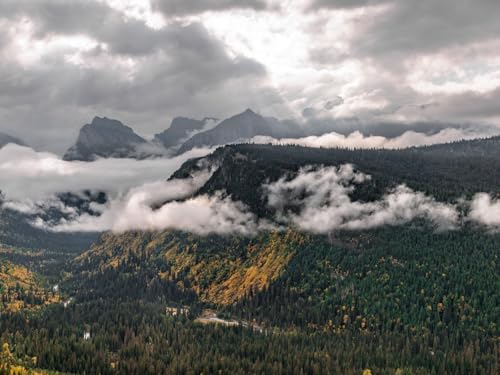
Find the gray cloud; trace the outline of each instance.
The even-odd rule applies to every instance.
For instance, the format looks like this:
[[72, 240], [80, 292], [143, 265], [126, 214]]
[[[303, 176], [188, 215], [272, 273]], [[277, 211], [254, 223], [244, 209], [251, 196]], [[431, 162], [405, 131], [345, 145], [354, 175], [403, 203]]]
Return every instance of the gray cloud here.
[[166, 17], [179, 16], [201, 13], [207, 11], [218, 11], [236, 9], [246, 9], [263, 10], [268, 8], [266, 1], [260, 0], [153, 0], [152, 3], [154, 8], [162, 12]]
[[379, 3], [384, 2], [384, 0], [312, 0], [308, 6], [308, 10], [315, 10], [327, 8], [332, 9], [352, 9]]
[[344, 103], [344, 99], [340, 96], [338, 95], [333, 98], [334, 99], [329, 100], [324, 103], [323, 108], [326, 110], [330, 110], [337, 106], [342, 104]]
[[414, 53], [418, 51], [424, 51], [428, 52], [472, 42], [479, 40], [484, 41], [490, 38], [497, 38], [500, 31], [500, 25], [495, 21], [496, 16], [500, 11], [500, 2], [493, 0], [476, 0], [473, 5], [468, 2], [459, 2], [452, 0], [444, 0], [437, 2], [430, 0], [417, 1], [404, 0], [395, 2], [390, 10], [375, 18], [373, 24], [369, 25], [368, 29], [365, 34], [356, 40], [360, 43], [355, 45], [356, 49], [365, 53], [374, 54], [396, 52]]
[[302, 117], [309, 119], [313, 119], [322, 115], [333, 109], [338, 106], [344, 103], [344, 99], [340, 96], [336, 95], [331, 99], [326, 101], [320, 105], [318, 105], [311, 107], [307, 107], [302, 110]]
[[[190, 116], [227, 115], [264, 98], [266, 103], [280, 103], [279, 95], [267, 85], [265, 67], [252, 59], [238, 55], [229, 55], [224, 45], [218, 40], [199, 22], [185, 23], [173, 22], [159, 29], [152, 29], [142, 21], [131, 19], [102, 3], [87, 1], [62, 2], [45, 0], [35, 1], [4, 1], [0, 6], [0, 31], [9, 33], [14, 22], [21, 22], [22, 17], [27, 17], [34, 25], [28, 36], [34, 42], [44, 43], [60, 36], [87, 36], [96, 42], [96, 47], [89, 50], [67, 47], [42, 55], [38, 62], [21, 67], [7, 42], [0, 51], [0, 84], [2, 88], [0, 95], [0, 112], [6, 125], [5, 130], [26, 139], [28, 143], [41, 147], [49, 147], [60, 152], [71, 143], [81, 125], [97, 114], [118, 118], [133, 125], [140, 133], [151, 134], [166, 127], [170, 116], [185, 113]], [[68, 56], [76, 52], [83, 63], [70, 63]], [[9, 40], [14, 41], [17, 35], [11, 34]]]
[[146, 26], [142, 21], [131, 19], [126, 19], [124, 15], [111, 8], [104, 3], [93, 1], [80, 0], [64, 1], [42, 0], [33, 1], [27, 0], [8, 0], [0, 5], [0, 10], [3, 17], [11, 19], [26, 17], [34, 24], [34, 37], [40, 39], [60, 35], [85, 35], [109, 46], [111, 53], [127, 55], [141, 55], [151, 53], [165, 45], [172, 44], [172, 30], [166, 29], [155, 30]]
[[464, 119], [468, 119], [480, 117], [485, 118], [491, 118], [500, 117], [500, 88], [483, 93], [471, 91], [447, 96], [443, 98], [439, 105], [428, 109], [433, 111], [437, 116], [446, 116], [449, 118]]
[[353, 51], [358, 54], [371, 56], [390, 53], [405, 53], [428, 52], [472, 42], [498, 38], [500, 26], [496, 21], [496, 16], [500, 11], [500, 2], [493, 0], [478, 0], [473, 2], [449, 0], [436, 1], [432, 0], [414, 1], [410, 0], [317, 0], [311, 3], [309, 9], [352, 9], [361, 7], [382, 5], [387, 6], [386, 10], [359, 23], [359, 31], [352, 42]]
[[[332, 45], [328, 39], [311, 44], [309, 54], [312, 62], [323, 68], [337, 69], [347, 62], [363, 65], [363, 79], [357, 87], [350, 89], [351, 100], [347, 97], [346, 104], [355, 108], [352, 112], [361, 117], [388, 116], [411, 119], [446, 120], [474, 119], [480, 121], [497, 115], [493, 103], [496, 96], [494, 84], [488, 85], [488, 72], [494, 81], [498, 75], [498, 65], [496, 61], [500, 31], [500, 25], [496, 20], [496, 14], [500, 13], [500, 2], [492, 0], [481, 0], [473, 2], [446, 0], [441, 1], [425, 0], [420, 1], [404, 0], [317, 0], [310, 3], [309, 10], [331, 10], [333, 15], [339, 8], [350, 14], [350, 31], [344, 35], [343, 48]], [[407, 103], [436, 103], [440, 104], [439, 108], [426, 107], [420, 112], [420, 108]], [[328, 22], [319, 23], [320, 34], [329, 33]], [[368, 97], [377, 105], [367, 105], [362, 101]], [[411, 78], [417, 70], [418, 78]], [[427, 81], [425, 85], [418, 86], [423, 80]]]
[[[259, 30], [234, 28], [233, 23], [245, 19], [244, 26], [255, 14], [235, 11], [235, 9], [271, 10], [275, 2], [260, 0], [154, 1], [155, 10], [165, 15], [166, 23], [152, 28], [143, 16], [133, 17], [118, 9], [122, 4], [111, 6], [104, 1], [88, 0], [3, 0], [0, 4], [0, 111], [3, 131], [16, 136], [37, 147], [61, 152], [69, 146], [77, 135], [78, 128], [96, 115], [118, 118], [146, 136], [162, 131], [175, 115], [224, 118], [249, 107], [272, 116], [300, 116], [302, 110], [309, 121], [327, 113], [334, 117], [356, 117], [368, 121], [388, 120], [405, 121], [498, 121], [498, 100], [496, 51], [500, 27], [496, 19], [500, 6], [496, 0], [480, 0], [476, 2], [388, 0], [315, 0], [304, 5], [291, 2], [279, 12], [262, 12], [254, 26]], [[286, 51], [279, 50], [292, 39], [296, 45]], [[420, 60], [433, 60], [429, 67]], [[425, 91], [428, 86], [435, 86], [436, 90]], [[441, 91], [449, 83], [450, 89]]]

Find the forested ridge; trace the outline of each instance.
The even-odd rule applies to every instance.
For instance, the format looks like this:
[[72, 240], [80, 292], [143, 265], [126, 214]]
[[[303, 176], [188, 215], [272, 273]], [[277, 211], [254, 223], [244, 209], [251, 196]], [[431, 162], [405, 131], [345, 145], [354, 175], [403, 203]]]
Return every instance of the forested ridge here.
[[[44, 267], [35, 267], [33, 250], [12, 248], [0, 253], [4, 261], [32, 269], [39, 288], [53, 294], [52, 286], [57, 282], [61, 299], [44, 302], [42, 308], [30, 305], [17, 309], [3, 309], [0, 314], [0, 341], [9, 345], [10, 361], [28, 368], [83, 374], [172, 374], [227, 373], [361, 374], [368, 369], [374, 374], [495, 374], [499, 373], [500, 337], [500, 235], [468, 222], [454, 230], [440, 232], [423, 220], [415, 220], [405, 224], [358, 231], [337, 230], [326, 235], [311, 235], [291, 227], [284, 231], [261, 232], [255, 236], [201, 236], [179, 231], [106, 233], [87, 252], [43, 253]], [[356, 189], [352, 199], [364, 201], [376, 200], [389, 188], [401, 183], [448, 203], [480, 192], [499, 193], [500, 159], [497, 153], [474, 152], [482, 143], [461, 143], [397, 151], [312, 149], [293, 146], [247, 145], [225, 146], [206, 158], [220, 167], [198, 193], [211, 193], [224, 189], [234, 199], [244, 201], [260, 218], [273, 215], [262, 195], [261, 184], [296, 173], [301, 166], [354, 164], [357, 169], [372, 176], [372, 180]], [[242, 325], [202, 324], [197, 318], [208, 309], [216, 311], [222, 322], [237, 321]], [[184, 177], [200, 166], [199, 160], [188, 161], [173, 177]], [[20, 293], [30, 285], [18, 286]]]
[[[250, 207], [251, 211], [261, 216], [268, 216], [269, 212], [262, 191], [262, 183], [274, 181], [286, 174], [295, 174], [300, 167], [310, 165], [339, 165], [350, 163], [362, 172], [370, 174], [372, 178], [371, 182], [358, 198], [365, 200], [376, 199], [390, 188], [402, 183], [417, 191], [421, 191], [436, 198], [438, 201], [451, 202], [461, 198], [469, 198], [476, 192], [497, 193], [500, 179], [500, 157], [499, 153], [483, 154], [475, 151], [481, 144], [474, 143], [475, 147], [469, 146], [474, 152], [462, 154], [453, 151], [461, 142], [443, 145], [399, 150], [360, 150], [311, 148], [289, 145], [284, 146], [244, 144], [219, 148], [212, 154], [205, 158], [208, 162], [221, 164], [208, 182], [200, 189], [200, 193], [212, 193], [219, 190], [224, 190], [236, 200], [242, 201]], [[171, 178], [187, 176], [194, 170], [199, 169], [200, 161], [195, 159], [185, 163]], [[500, 149], [500, 140], [495, 143]]]

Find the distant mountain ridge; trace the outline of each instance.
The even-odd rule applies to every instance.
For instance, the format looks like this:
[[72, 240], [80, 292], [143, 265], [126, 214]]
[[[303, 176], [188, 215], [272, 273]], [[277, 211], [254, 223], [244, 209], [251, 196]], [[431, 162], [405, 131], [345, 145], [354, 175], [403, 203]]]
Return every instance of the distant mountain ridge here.
[[283, 137], [288, 137], [301, 136], [302, 133], [297, 125], [283, 122], [271, 117], [264, 117], [256, 113], [250, 109], [248, 109], [241, 113], [224, 120], [212, 129], [195, 135], [181, 145], [178, 152], [179, 154], [190, 150], [197, 147], [222, 145], [250, 139], [255, 136], [269, 136], [278, 138]]
[[92, 161], [99, 157], [115, 157], [119, 158], [128, 157], [137, 157], [139, 146], [149, 144], [146, 140], [138, 135], [129, 127], [117, 120], [96, 116], [90, 124], [86, 124], [81, 128], [75, 145], [69, 148], [62, 159], [69, 161], [77, 160], [86, 161]]
[[247, 108], [244, 112], [224, 120], [217, 124], [218, 119], [211, 117], [206, 117], [200, 120], [186, 117], [175, 117], [172, 121], [170, 127], [155, 135], [152, 142], [149, 142], [135, 133], [133, 129], [116, 120], [105, 117], [95, 117], [90, 124], [86, 124], [81, 128], [76, 143], [65, 152], [63, 159], [69, 161], [77, 160], [84, 161], [92, 161], [98, 158], [144, 158], [158, 156], [177, 150], [178, 155], [194, 148], [206, 146], [212, 147], [240, 141], [245, 141], [257, 135], [276, 137], [299, 137], [305, 134], [296, 123], [283, 121], [270, 117], [265, 117]]
[[195, 134], [204, 130], [211, 122], [215, 123], [218, 119], [206, 117], [201, 120], [198, 120], [185, 117], [175, 117], [172, 121], [170, 127], [155, 135], [153, 141], [161, 145], [166, 148], [171, 148], [177, 146], [182, 142], [186, 140]]
[[[401, 135], [407, 131], [412, 131], [432, 135], [449, 128], [460, 129], [468, 129], [471, 125], [423, 122], [402, 124], [394, 123], [380, 123], [366, 124], [355, 118], [302, 123], [292, 120], [279, 120], [275, 118], [262, 116], [249, 108], [243, 112], [230, 117], [220, 122], [216, 119], [211, 117], [206, 117], [202, 119], [195, 119], [187, 117], [175, 117], [168, 128], [161, 132], [156, 134], [151, 142], [137, 135], [132, 128], [126, 126], [122, 122], [104, 117], [95, 117], [90, 124], [84, 125], [81, 129], [76, 143], [68, 149], [64, 156], [64, 160], [74, 160], [91, 161], [97, 158], [132, 158], [139, 159], [184, 153], [195, 148], [220, 146], [228, 144], [247, 142], [257, 136], [266, 136], [278, 139], [283, 138], [300, 138], [308, 136], [318, 136], [333, 132], [344, 135], [358, 131], [365, 136], [382, 136], [388, 138], [393, 138]], [[477, 125], [484, 130], [484, 134], [492, 134], [488, 127]], [[2, 137], [0, 133], [0, 148]]]

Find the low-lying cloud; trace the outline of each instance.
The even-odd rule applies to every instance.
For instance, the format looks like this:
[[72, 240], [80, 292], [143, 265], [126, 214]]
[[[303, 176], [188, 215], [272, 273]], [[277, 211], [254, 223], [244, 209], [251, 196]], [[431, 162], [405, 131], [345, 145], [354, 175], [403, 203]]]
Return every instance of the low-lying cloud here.
[[389, 149], [400, 149], [409, 147], [430, 145], [479, 138], [498, 134], [498, 130], [494, 129], [487, 130], [482, 130], [463, 128], [447, 128], [433, 134], [411, 131], [406, 131], [402, 135], [392, 138], [388, 138], [381, 136], [365, 136], [360, 131], [355, 131], [348, 135], [345, 135], [334, 132], [327, 133], [319, 136], [308, 136], [300, 138], [284, 138], [278, 139], [266, 136], [256, 136], [251, 139], [252, 143], [290, 144], [308, 147], [341, 148], [360, 149], [372, 149], [376, 148]]
[[87, 190], [106, 192], [112, 197], [122, 194], [137, 186], [150, 182], [166, 179], [186, 161], [191, 158], [204, 156], [211, 152], [211, 149], [195, 149], [175, 157], [142, 160], [128, 159], [99, 159], [93, 162], [64, 161], [57, 155], [46, 152], [37, 152], [30, 148], [11, 144], [0, 149], [0, 188], [6, 200], [22, 201], [29, 200], [33, 202], [40, 200], [47, 200], [56, 194], [70, 192], [78, 193]]
[[284, 177], [273, 183], [264, 186], [270, 206], [277, 210], [277, 220], [292, 224], [305, 231], [316, 233], [326, 233], [338, 229], [360, 230], [389, 225], [396, 225], [403, 224], [418, 218], [428, 219], [440, 230], [450, 229], [454, 228], [458, 220], [458, 212], [454, 206], [440, 203], [420, 192], [416, 192], [404, 185], [400, 185], [388, 192], [378, 201], [370, 202], [352, 201], [350, 194], [355, 190], [356, 185], [370, 180], [370, 176], [354, 170], [352, 166], [347, 164], [340, 167], [327, 167], [316, 169], [309, 167], [301, 169], [296, 177], [289, 179]]
[[[428, 221], [438, 230], [449, 230], [457, 228], [463, 219], [493, 228], [500, 228], [500, 202], [486, 193], [479, 193], [467, 204], [470, 208], [467, 216], [462, 217], [456, 205], [438, 202], [434, 198], [403, 185], [396, 186], [374, 201], [353, 200], [353, 194], [360, 184], [370, 184], [371, 177], [349, 164], [336, 167], [307, 166], [293, 176], [287, 175], [262, 187], [268, 206], [275, 211], [274, 217], [266, 219], [258, 218], [243, 202], [235, 201], [222, 191], [209, 195], [197, 195], [198, 191], [209, 179], [217, 167], [205, 164], [203, 169], [184, 179], [164, 180], [188, 157], [202, 154], [206, 151], [198, 150], [174, 159], [158, 160], [132, 161], [132, 167], [107, 171], [109, 167], [117, 168], [123, 160], [99, 160], [92, 163], [66, 162], [53, 155], [16, 146], [7, 150], [5, 154], [0, 149], [0, 177], [6, 198], [2, 207], [30, 215], [34, 226], [56, 232], [89, 232], [141, 230], [149, 231], [170, 229], [192, 232], [200, 235], [219, 234], [253, 235], [263, 230], [279, 230], [291, 226], [303, 231], [319, 234], [326, 234], [336, 230], [363, 230], [389, 225], [400, 225], [419, 219]], [[87, 211], [67, 205], [53, 194], [69, 191], [81, 191], [85, 188], [112, 192], [106, 202], [91, 201]], [[54, 217], [47, 214], [50, 209], [62, 213]], [[22, 179], [16, 182], [8, 182], [7, 176]], [[14, 155], [10, 162], [4, 155]], [[19, 170], [16, 175], [16, 164]]]
[[486, 226], [496, 230], [500, 229], [500, 201], [496, 198], [492, 198], [489, 194], [485, 193], [479, 193], [474, 196], [471, 204], [469, 216], [469, 219]]
[[147, 184], [130, 190], [125, 196], [115, 199], [100, 207], [101, 214], [97, 216], [86, 214], [68, 219], [63, 219], [55, 223], [47, 223], [40, 219], [34, 225], [57, 232], [94, 231], [111, 231], [119, 233], [131, 230], [142, 230], [149, 231], [169, 229], [187, 231], [202, 235], [206, 235], [211, 233], [224, 234], [236, 233], [244, 235], [254, 234], [257, 230], [256, 218], [246, 208], [242, 203], [233, 201], [230, 197], [223, 197], [222, 193], [218, 193], [212, 196], [205, 195], [189, 197], [194, 193], [207, 181], [212, 173], [208, 171], [203, 171], [190, 178], [165, 181]]
[[213, 233], [225, 234], [253, 235], [262, 230], [279, 230], [290, 225], [304, 231], [320, 234], [325, 234], [337, 229], [354, 230], [368, 229], [388, 225], [400, 225], [419, 218], [429, 220], [439, 231], [456, 228], [459, 216], [455, 206], [438, 202], [422, 193], [414, 191], [403, 185], [389, 191], [379, 200], [371, 202], [353, 201], [350, 195], [358, 185], [370, 181], [370, 176], [355, 170], [352, 165], [346, 164], [339, 167], [303, 168], [292, 178], [285, 177], [263, 186], [268, 205], [276, 211], [273, 221], [257, 218], [244, 203], [233, 200], [222, 192], [218, 192], [213, 195], [194, 195], [210, 177], [213, 171], [202, 171], [189, 178], [151, 183], [132, 189], [127, 193], [98, 207], [93, 207], [100, 215], [80, 214], [60, 219], [56, 222], [47, 222], [39, 218], [34, 225], [54, 231], [111, 231], [120, 233], [129, 230], [162, 230], [169, 229], [187, 231], [202, 235]]

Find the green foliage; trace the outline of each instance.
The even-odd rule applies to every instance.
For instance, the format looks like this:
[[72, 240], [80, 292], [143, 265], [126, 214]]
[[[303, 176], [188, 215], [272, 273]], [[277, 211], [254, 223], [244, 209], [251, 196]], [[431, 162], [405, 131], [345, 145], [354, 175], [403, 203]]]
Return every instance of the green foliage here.
[[[40, 368], [82, 374], [209, 374], [213, 373], [230, 374], [498, 374], [500, 351], [500, 234], [486, 232], [468, 223], [459, 230], [437, 233], [424, 222], [416, 221], [403, 226], [390, 226], [374, 230], [330, 233], [326, 236], [304, 234], [291, 230], [275, 233], [262, 233], [252, 238], [233, 236], [199, 236], [178, 232], [106, 234], [90, 249], [67, 263], [70, 253], [3, 252], [2, 257], [36, 268], [39, 259], [46, 263], [37, 269], [51, 280], [59, 279], [64, 302], [73, 297], [70, 304], [53, 304], [37, 310], [0, 311], [0, 342], [5, 343], [21, 358], [36, 357]], [[236, 199], [244, 201], [261, 217], [272, 216], [260, 189], [262, 183], [296, 172], [300, 166], [311, 164], [335, 165], [350, 162], [374, 179], [356, 191], [351, 198], [364, 201], [377, 199], [390, 187], [403, 182], [444, 202], [472, 196], [477, 191], [497, 192], [500, 179], [499, 152], [481, 153], [480, 144], [459, 142], [449, 145], [399, 151], [308, 149], [294, 146], [242, 145], [220, 148], [210, 158], [221, 166], [199, 193], [210, 193], [223, 188]], [[262, 327], [262, 331], [249, 328], [196, 323], [196, 319], [206, 307], [218, 311], [220, 318], [241, 319]], [[184, 176], [197, 167], [197, 161], [189, 161], [175, 175]], [[187, 314], [171, 315], [166, 307], [189, 310]], [[487, 143], [488, 150], [496, 147], [496, 141]]]

